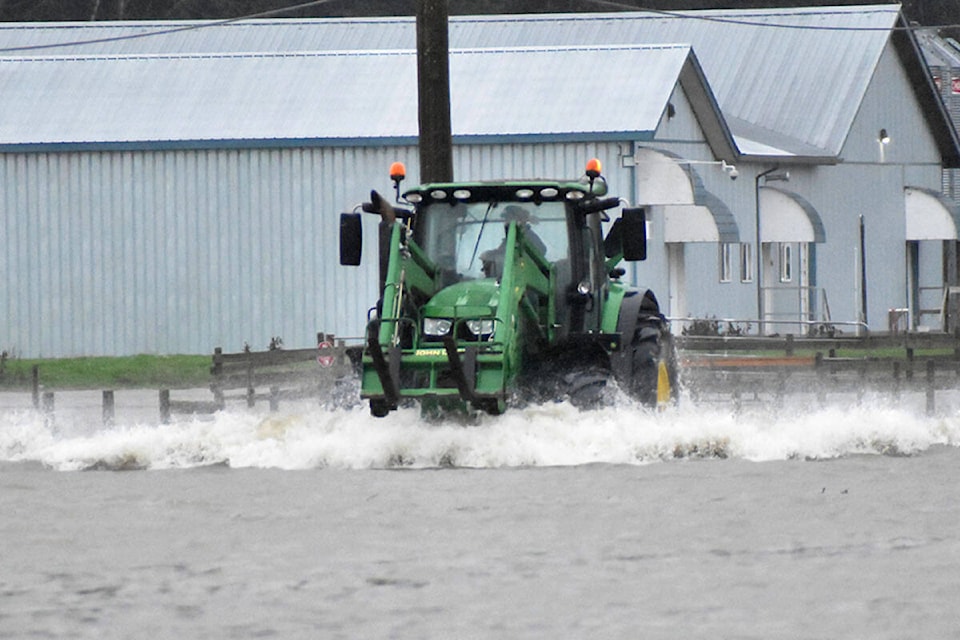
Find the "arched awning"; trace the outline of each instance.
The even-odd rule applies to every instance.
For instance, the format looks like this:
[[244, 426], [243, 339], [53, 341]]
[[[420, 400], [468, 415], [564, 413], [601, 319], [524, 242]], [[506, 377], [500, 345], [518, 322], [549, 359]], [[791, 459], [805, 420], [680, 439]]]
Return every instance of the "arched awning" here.
[[759, 188], [760, 226], [761, 242], [808, 242], [821, 243], [825, 242], [825, 230], [820, 215], [810, 202], [798, 194], [774, 187], [765, 186]]
[[904, 188], [906, 224], [906, 240], [910, 241], [923, 240], [960, 240], [958, 233], [960, 226], [960, 213], [955, 203], [938, 191], [919, 187], [908, 186]]
[[640, 205], [664, 206], [665, 215], [664, 241], [673, 243], [690, 242], [715, 242], [734, 243], [739, 242], [739, 230], [734, 216], [727, 205], [719, 198], [705, 189], [702, 180], [691, 164], [671, 152], [646, 148], [638, 148], [635, 153], [636, 173]]
[[664, 207], [665, 226], [664, 235], [664, 242], [709, 242], [736, 243], [740, 241], [738, 228], [733, 214], [724, 202], [711, 193], [705, 191], [701, 199], [704, 205], [673, 205]]

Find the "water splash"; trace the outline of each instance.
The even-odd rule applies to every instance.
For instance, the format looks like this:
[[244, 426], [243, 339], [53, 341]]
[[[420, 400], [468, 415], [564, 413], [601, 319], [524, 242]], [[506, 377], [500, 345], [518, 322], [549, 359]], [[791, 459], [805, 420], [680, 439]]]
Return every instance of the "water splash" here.
[[930, 417], [877, 402], [870, 405], [774, 410], [762, 405], [736, 413], [722, 406], [699, 406], [689, 403], [657, 413], [625, 401], [595, 410], [583, 412], [566, 403], [529, 406], [495, 418], [482, 416], [466, 424], [454, 421], [424, 423], [416, 409], [401, 409], [385, 419], [373, 419], [363, 407], [329, 410], [310, 405], [285, 407], [282, 412], [271, 414], [242, 410], [223, 411], [205, 419], [185, 419], [167, 425], [135, 424], [92, 428], [80, 424], [51, 426], [37, 411], [0, 412], [0, 462], [34, 461], [59, 470], [111, 469], [116, 470], [188, 468], [211, 465], [281, 469], [342, 468], [388, 468], [562, 466], [598, 463], [641, 464], [688, 458], [736, 458], [749, 460], [824, 459], [856, 454], [913, 455], [936, 445], [960, 446], [960, 415]]

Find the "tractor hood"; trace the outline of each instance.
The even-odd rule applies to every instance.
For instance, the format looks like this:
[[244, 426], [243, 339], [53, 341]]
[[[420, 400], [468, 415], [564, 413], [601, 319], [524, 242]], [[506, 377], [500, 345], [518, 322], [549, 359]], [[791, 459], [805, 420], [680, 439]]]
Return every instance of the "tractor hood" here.
[[490, 279], [471, 280], [460, 282], [447, 287], [438, 292], [423, 308], [423, 317], [442, 318], [476, 318], [492, 316], [497, 308], [500, 294], [500, 287], [496, 279]]

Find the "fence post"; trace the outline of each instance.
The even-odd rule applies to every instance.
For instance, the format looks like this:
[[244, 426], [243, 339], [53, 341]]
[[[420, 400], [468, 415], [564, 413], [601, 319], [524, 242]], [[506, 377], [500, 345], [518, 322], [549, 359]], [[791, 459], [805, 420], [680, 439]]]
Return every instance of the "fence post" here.
[[35, 409], [40, 409], [40, 401], [39, 378], [39, 365], [33, 365], [32, 370], [32, 401]]
[[104, 390], [102, 393], [102, 414], [103, 424], [106, 426], [112, 426], [114, 422], [115, 406], [114, 390]]
[[784, 397], [786, 390], [788, 373], [782, 370], [777, 373], [777, 376], [775, 394], [775, 408], [780, 409], [783, 407]]
[[935, 413], [935, 365], [934, 360], [927, 360], [926, 369], [926, 415], [930, 416]]
[[821, 408], [826, 405], [826, 395], [825, 390], [826, 384], [824, 378], [826, 374], [823, 364], [823, 353], [818, 351], [815, 355], [814, 364], [817, 378], [816, 389], [816, 396], [818, 404]]
[[211, 390], [213, 394], [215, 403], [218, 409], [222, 411], [225, 407], [225, 399], [223, 389], [221, 385], [222, 363], [223, 365], [222, 351], [222, 347], [216, 347], [214, 351], [213, 360], [213, 364], [211, 368], [211, 373], [213, 378], [211, 382]]
[[900, 361], [894, 361], [893, 364], [893, 392], [894, 398], [898, 403], [900, 399]]
[[254, 385], [254, 370], [252, 361], [248, 360], [246, 374], [247, 384], [246, 399], [248, 408], [251, 408], [255, 406], [255, 395], [256, 393]]
[[269, 407], [271, 412], [275, 412], [279, 410], [279, 396], [280, 390], [278, 386], [271, 386], [270, 388]]
[[741, 413], [742, 407], [741, 379], [739, 374], [735, 374], [731, 377], [733, 384], [733, 389], [732, 396], [734, 411], [737, 414]]
[[169, 424], [171, 415], [170, 404], [170, 393], [169, 389], [161, 389], [159, 392], [159, 402], [160, 420], [161, 424]]
[[866, 360], [861, 360], [858, 366], [858, 375], [857, 398], [857, 406], [861, 406], [863, 401], [866, 388], [866, 381], [867, 365]]
[[44, 421], [48, 428], [52, 428], [54, 425], [54, 419], [55, 406], [54, 393], [51, 391], [44, 391], [42, 394], [42, 411], [44, 415]]

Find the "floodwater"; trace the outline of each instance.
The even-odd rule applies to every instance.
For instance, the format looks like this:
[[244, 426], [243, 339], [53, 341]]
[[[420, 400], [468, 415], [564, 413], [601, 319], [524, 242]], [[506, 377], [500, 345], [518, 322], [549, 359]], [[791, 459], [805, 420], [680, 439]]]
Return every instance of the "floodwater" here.
[[7, 393], [0, 401], [0, 638], [859, 638], [960, 638], [960, 412], [946, 405], [934, 416], [876, 398], [859, 406], [851, 402], [771, 409], [762, 402], [735, 413], [725, 406], [683, 404], [659, 414], [625, 403], [585, 413], [563, 403], [532, 407], [469, 424], [421, 422], [415, 410], [403, 410], [382, 421], [370, 418], [364, 408], [328, 410], [305, 404], [282, 406], [280, 413], [239, 409], [158, 426], [153, 395], [135, 412], [124, 412], [120, 393], [114, 427], [104, 427], [97, 402], [58, 396], [55, 416], [44, 416]]

